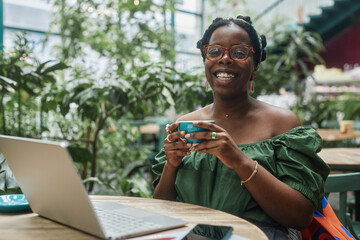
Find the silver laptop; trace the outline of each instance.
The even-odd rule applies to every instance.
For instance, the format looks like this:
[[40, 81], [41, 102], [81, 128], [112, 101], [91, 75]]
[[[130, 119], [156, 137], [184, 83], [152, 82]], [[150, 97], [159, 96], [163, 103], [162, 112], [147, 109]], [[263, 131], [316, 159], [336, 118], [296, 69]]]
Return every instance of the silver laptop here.
[[66, 144], [57, 143], [38, 140], [0, 135], [0, 150], [4, 155], [19, 185], [29, 202], [32, 211], [44, 217], [99, 237], [104, 238], [121, 239], [143, 235], [182, 226], [187, 223], [182, 220], [149, 212], [114, 202], [91, 202], [76, 170]]

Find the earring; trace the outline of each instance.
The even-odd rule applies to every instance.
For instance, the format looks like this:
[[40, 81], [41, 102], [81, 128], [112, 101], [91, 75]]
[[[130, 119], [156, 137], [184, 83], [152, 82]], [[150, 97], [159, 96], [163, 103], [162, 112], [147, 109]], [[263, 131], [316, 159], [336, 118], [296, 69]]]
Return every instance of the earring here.
[[255, 71], [252, 75], [251, 80], [254, 80], [255, 78]]
[[255, 82], [256, 81], [252, 80], [250, 82], [250, 88], [249, 89], [251, 94], [255, 93], [254, 92], [255, 86]]

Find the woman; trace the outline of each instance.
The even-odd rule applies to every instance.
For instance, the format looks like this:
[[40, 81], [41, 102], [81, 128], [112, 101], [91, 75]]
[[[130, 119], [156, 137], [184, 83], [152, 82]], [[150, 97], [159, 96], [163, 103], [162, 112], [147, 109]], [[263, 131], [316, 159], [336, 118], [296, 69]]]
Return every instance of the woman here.
[[[242, 217], [258, 225], [270, 239], [301, 239], [299, 232], [310, 224], [315, 209], [321, 209], [321, 200], [323, 196], [324, 182], [329, 172], [329, 167], [315, 154], [320, 150], [321, 139], [314, 129], [302, 126], [297, 116], [289, 110], [270, 105], [250, 97], [248, 91], [253, 92], [255, 74], [261, 61], [265, 60], [266, 56], [265, 48], [266, 44], [265, 36], [259, 36], [251, 24], [250, 18], [239, 16], [235, 19], [216, 18], [206, 31], [203, 37], [198, 43], [204, 60], [206, 77], [213, 92], [213, 103], [201, 109], [182, 116], [174, 123], [166, 128], [169, 134], [164, 142], [164, 148], [156, 157], [157, 164], [153, 166], [153, 172], [159, 176], [155, 183], [154, 198], [173, 200], [196, 204], [224, 211]], [[210, 131], [187, 134], [177, 131], [180, 121], [191, 121], [200, 120], [197, 125]], [[204, 138], [208, 140], [197, 145], [182, 141], [182, 137], [189, 138]], [[215, 120], [215, 124], [200, 121], [202, 120]]]

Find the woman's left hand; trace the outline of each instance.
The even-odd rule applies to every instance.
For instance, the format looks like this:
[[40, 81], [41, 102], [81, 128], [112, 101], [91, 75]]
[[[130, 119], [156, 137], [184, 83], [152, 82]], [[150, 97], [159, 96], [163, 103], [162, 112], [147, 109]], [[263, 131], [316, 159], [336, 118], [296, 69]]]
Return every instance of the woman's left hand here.
[[[194, 125], [204, 128], [209, 130], [209, 132], [205, 131], [200, 132], [188, 133], [184, 137], [190, 139], [192, 138], [205, 139], [207, 140], [196, 145], [191, 148], [192, 151], [196, 151], [200, 153], [209, 153], [214, 155], [218, 157], [227, 167], [235, 169], [240, 163], [242, 152], [232, 138], [228, 133], [228, 132], [219, 126], [213, 123], [198, 121], [200, 122], [194, 122]], [[234, 160], [238, 159], [239, 161]]]

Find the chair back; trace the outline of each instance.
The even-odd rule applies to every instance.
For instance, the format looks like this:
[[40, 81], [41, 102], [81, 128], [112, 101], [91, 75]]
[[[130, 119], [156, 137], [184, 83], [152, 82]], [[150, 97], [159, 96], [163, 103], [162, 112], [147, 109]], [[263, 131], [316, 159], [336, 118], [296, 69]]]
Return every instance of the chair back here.
[[346, 206], [347, 208], [347, 192], [352, 191], [359, 191], [360, 189], [360, 171], [355, 173], [334, 174], [330, 174], [327, 179], [325, 183], [325, 193], [338, 192], [339, 192], [339, 218], [341, 222], [345, 225], [346, 225], [345, 220], [345, 216], [347, 211]]

